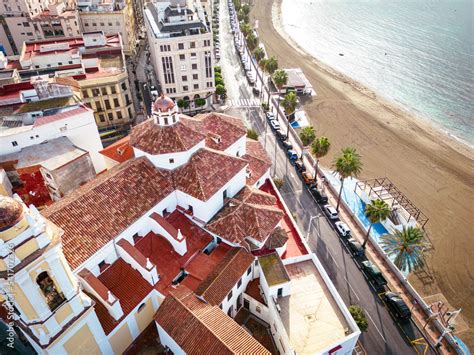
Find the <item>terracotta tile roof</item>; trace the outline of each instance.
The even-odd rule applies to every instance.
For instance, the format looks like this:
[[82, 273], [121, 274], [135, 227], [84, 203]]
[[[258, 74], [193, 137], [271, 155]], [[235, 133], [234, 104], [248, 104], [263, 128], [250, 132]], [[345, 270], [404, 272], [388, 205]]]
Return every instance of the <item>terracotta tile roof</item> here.
[[155, 168], [147, 158], [141, 157], [126, 162], [115, 167], [82, 186], [61, 200], [42, 211], [43, 215], [65, 231], [62, 240], [64, 253], [72, 269], [76, 268], [153, 207], [165, 197], [173, 191], [168, 173]]
[[256, 278], [249, 282], [245, 291], [245, 293], [249, 295], [255, 299], [256, 300], [266, 306], [266, 302], [262, 295], [262, 293], [259, 286], [260, 284], [260, 278]]
[[108, 158], [120, 163], [128, 160], [134, 158], [134, 151], [130, 143], [130, 136], [127, 136], [110, 145], [104, 149], [99, 152], [100, 153]]
[[266, 248], [270, 250], [279, 248], [284, 246], [287, 242], [289, 238], [286, 231], [282, 228], [280, 227], [276, 227], [274, 231], [271, 233], [264, 246]]
[[180, 347], [187, 354], [249, 354], [271, 354], [259, 342], [250, 335], [231, 318], [226, 315], [219, 307], [210, 305], [200, 300], [186, 287], [180, 286], [167, 297], [155, 315], [155, 320]]
[[232, 248], [215, 268], [213, 272], [202, 282], [196, 290], [196, 294], [203, 296], [206, 301], [213, 305], [220, 305], [221, 303], [243, 275], [244, 275], [255, 259], [255, 257], [244, 249], [242, 248]]
[[[246, 187], [236, 196], [228, 200], [225, 206], [206, 226], [208, 230], [233, 243], [244, 244], [248, 236], [260, 242], [264, 242], [284, 216], [284, 212], [280, 209], [274, 206], [274, 201], [274, 197], [261, 191]], [[269, 204], [271, 200], [273, 203]]]
[[[124, 315], [119, 321], [133, 310], [138, 304], [142, 302], [147, 295], [152, 291], [153, 287], [143, 278], [139, 272], [133, 269], [130, 265], [120, 258], [97, 277], [113, 294], [120, 302]], [[116, 325], [115, 319], [105, 310], [108, 314], [100, 313], [97, 314], [100, 321], [107, 335]], [[110, 317], [113, 321], [111, 322]]]
[[130, 144], [134, 147], [153, 155], [187, 151], [205, 139], [205, 135], [190, 128], [181, 121], [181, 119], [185, 120], [185, 118], [181, 118], [177, 123], [169, 126], [161, 126], [155, 123], [153, 118], [151, 118], [146, 121], [134, 127], [130, 135]]
[[279, 255], [275, 252], [264, 256], [260, 256], [258, 259], [260, 267], [267, 281], [269, 286], [272, 286], [288, 282], [291, 280], [286, 269]]
[[206, 146], [210, 148], [223, 151], [225, 150], [241, 138], [246, 135], [246, 129], [242, 119], [219, 113], [209, 113], [196, 116], [192, 119], [187, 120], [186, 124], [201, 132], [205, 132], [206, 136]]
[[183, 192], [196, 198], [202, 201], [206, 201], [210, 198], [239, 172], [247, 166], [247, 162], [239, 158], [223, 153], [205, 148], [195, 152], [186, 165], [176, 168], [173, 172], [175, 187]]
[[270, 169], [271, 165], [271, 160], [262, 146], [260, 142], [250, 139], [246, 139], [246, 154], [242, 158], [248, 161], [249, 165], [247, 169], [251, 175], [247, 180], [247, 184], [253, 185]]

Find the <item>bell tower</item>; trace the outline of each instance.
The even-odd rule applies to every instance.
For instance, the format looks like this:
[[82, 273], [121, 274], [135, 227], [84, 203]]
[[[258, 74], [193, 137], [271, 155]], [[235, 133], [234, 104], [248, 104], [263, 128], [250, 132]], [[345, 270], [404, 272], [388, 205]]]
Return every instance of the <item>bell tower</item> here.
[[0, 196], [0, 301], [8, 313], [8, 320], [15, 320], [15, 324], [23, 333], [38, 353], [57, 351], [67, 354], [67, 339], [75, 338], [79, 319], [85, 320], [90, 332], [80, 331], [81, 337], [93, 337], [81, 341], [90, 351], [106, 349], [111, 344], [99, 344], [95, 341], [94, 333], [99, 337], [105, 336], [94, 311], [92, 300], [82, 291], [62, 252], [61, 238], [63, 231], [52, 223], [43, 218], [34, 206], [26, 207], [17, 195], [13, 198]]

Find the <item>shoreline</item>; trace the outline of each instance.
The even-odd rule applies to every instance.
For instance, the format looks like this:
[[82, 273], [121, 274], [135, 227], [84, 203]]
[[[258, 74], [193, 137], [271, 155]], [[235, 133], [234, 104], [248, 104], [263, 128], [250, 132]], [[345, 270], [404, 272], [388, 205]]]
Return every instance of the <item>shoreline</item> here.
[[377, 101], [387, 109], [390, 110], [406, 119], [410, 119], [424, 130], [433, 135], [441, 135], [441, 138], [448, 138], [453, 144], [452, 148], [469, 158], [474, 160], [474, 144], [452, 133], [446, 128], [439, 123], [422, 114], [421, 112], [402, 103], [379, 94], [376, 90], [347, 75], [325, 63], [303, 48], [285, 31], [282, 19], [282, 0], [274, 0], [272, 3], [272, 9], [271, 13], [274, 28], [283, 39], [301, 55], [312, 61], [317, 66], [335, 79], [343, 82], [351, 86], [362, 94], [367, 96]]
[[388, 177], [430, 219], [427, 228], [435, 249], [426, 255], [432, 280], [428, 282], [413, 273], [408, 279], [421, 295], [433, 301], [446, 298], [452, 308], [463, 308], [463, 317], [469, 324], [469, 329], [458, 334], [465, 340], [474, 339], [474, 301], [466, 284], [474, 284], [474, 276], [470, 271], [473, 259], [471, 231], [474, 193], [474, 152], [470, 145], [462, 143], [444, 130], [437, 128], [438, 124], [416, 115], [377, 94], [363, 85], [321, 62], [305, 51], [288, 35], [284, 32], [281, 15], [281, 0], [259, 0], [253, 4], [250, 15], [252, 25], [255, 20], [259, 21], [258, 34], [268, 54], [277, 56], [280, 68], [301, 68], [317, 92], [317, 96], [303, 100], [303, 107], [318, 136], [325, 135], [331, 140], [331, 150], [327, 156], [321, 159], [321, 165], [329, 167], [335, 154], [343, 147], [351, 146], [357, 149], [362, 156], [364, 166], [360, 179], [380, 177]]

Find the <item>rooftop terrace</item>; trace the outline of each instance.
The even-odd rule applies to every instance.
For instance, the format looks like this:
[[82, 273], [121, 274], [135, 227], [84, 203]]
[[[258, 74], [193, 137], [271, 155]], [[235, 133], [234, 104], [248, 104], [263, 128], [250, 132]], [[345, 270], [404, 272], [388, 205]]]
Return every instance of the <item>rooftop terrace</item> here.
[[292, 349], [299, 354], [319, 353], [333, 344], [342, 340], [346, 335], [346, 331], [349, 327], [338, 305], [337, 305], [315, 265], [312, 260], [286, 265], [286, 269], [291, 279], [291, 295], [286, 297], [278, 298], [278, 303], [281, 309], [280, 315], [290, 341]]

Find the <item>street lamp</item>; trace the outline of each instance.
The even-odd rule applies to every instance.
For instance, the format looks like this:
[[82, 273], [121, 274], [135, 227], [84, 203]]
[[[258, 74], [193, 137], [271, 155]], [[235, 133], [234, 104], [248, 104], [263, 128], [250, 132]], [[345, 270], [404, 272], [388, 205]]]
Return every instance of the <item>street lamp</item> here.
[[317, 215], [311, 216], [309, 222], [306, 237], [306, 241], [310, 240], [309, 239], [309, 236], [313, 219], [316, 219], [317, 217], [317, 229], [318, 237], [320, 237], [320, 229], [319, 218], [323, 216], [319, 213]]

